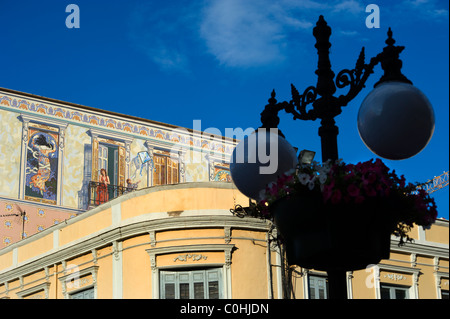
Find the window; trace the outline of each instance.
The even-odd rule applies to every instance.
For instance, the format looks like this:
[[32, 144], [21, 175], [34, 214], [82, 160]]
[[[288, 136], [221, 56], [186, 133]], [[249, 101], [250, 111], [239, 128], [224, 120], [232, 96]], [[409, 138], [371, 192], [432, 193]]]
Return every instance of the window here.
[[78, 267], [73, 267], [74, 265], [69, 265], [66, 269], [72, 271], [67, 271], [65, 275], [61, 276], [58, 278], [61, 285], [63, 295], [65, 299], [96, 299], [97, 293], [97, 275], [99, 266], [93, 266], [79, 270]]
[[87, 289], [71, 294], [70, 295], [70, 299], [95, 299], [94, 296], [94, 287]]
[[441, 299], [449, 299], [449, 291], [441, 290]]
[[125, 148], [123, 143], [115, 141], [109, 140], [110, 143], [104, 143], [106, 142], [103, 138], [99, 138], [93, 145], [93, 153], [97, 155], [93, 159], [93, 170], [92, 181], [98, 182], [99, 177], [101, 169], [105, 169], [110, 180], [110, 185], [117, 185], [124, 186], [125, 180]]
[[111, 183], [109, 184], [124, 187], [128, 168], [126, 160], [130, 155], [130, 147], [132, 140], [117, 134], [90, 129], [90, 134], [92, 138], [92, 142], [91, 146], [92, 152], [92, 162], [91, 181], [95, 182], [99, 182], [100, 171], [102, 168], [106, 170]]
[[188, 271], [160, 271], [160, 288], [161, 290], [160, 295], [162, 299], [218, 299], [222, 297], [221, 284], [221, 269], [215, 269]]
[[309, 298], [312, 299], [327, 299], [327, 285], [326, 278], [324, 277], [313, 276], [309, 276]]
[[409, 287], [399, 286], [398, 286], [381, 285], [381, 299], [409, 299]]
[[[92, 176], [89, 184], [88, 197], [89, 206], [97, 206], [115, 198], [119, 196], [125, 192], [126, 158], [127, 150], [126, 152], [125, 143], [119, 141], [98, 137], [94, 137], [92, 143]], [[102, 184], [104, 178], [101, 176], [103, 168], [104, 169], [109, 179], [109, 184], [106, 190], [104, 187]]]
[[153, 162], [154, 166], [153, 177], [153, 186], [160, 185], [171, 184], [175, 184], [179, 182], [179, 164], [178, 159], [174, 159], [169, 152], [156, 152], [156, 150], [153, 154]]
[[98, 150], [98, 170], [99, 172], [102, 168], [106, 170], [108, 175], [110, 179], [110, 183], [113, 185], [118, 185], [119, 164], [118, 147], [114, 145], [100, 144]]

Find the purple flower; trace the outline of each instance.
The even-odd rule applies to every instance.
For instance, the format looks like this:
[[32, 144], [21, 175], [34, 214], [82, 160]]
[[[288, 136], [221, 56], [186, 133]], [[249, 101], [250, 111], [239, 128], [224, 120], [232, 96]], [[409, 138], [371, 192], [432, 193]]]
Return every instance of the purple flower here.
[[336, 189], [333, 193], [331, 197], [331, 203], [335, 205], [339, 203], [341, 201], [342, 195], [340, 190], [338, 189]]
[[375, 197], [377, 194], [374, 188], [369, 186], [365, 186], [364, 189], [365, 192], [367, 196], [371, 197]]
[[348, 193], [351, 197], [355, 197], [359, 196], [360, 192], [360, 190], [356, 185], [352, 184], [351, 184], [347, 187], [347, 191]]

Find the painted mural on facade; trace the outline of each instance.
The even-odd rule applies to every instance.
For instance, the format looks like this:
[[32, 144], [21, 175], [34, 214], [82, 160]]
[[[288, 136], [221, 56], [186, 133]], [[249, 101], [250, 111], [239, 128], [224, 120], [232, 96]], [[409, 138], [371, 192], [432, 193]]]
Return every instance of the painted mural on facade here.
[[214, 181], [229, 182], [231, 182], [232, 181], [230, 172], [229, 165], [228, 163], [222, 163], [219, 165], [215, 165], [214, 168]]
[[28, 137], [26, 165], [25, 199], [36, 201], [52, 204], [56, 204], [57, 191], [58, 151], [58, 133], [30, 127]]
[[[206, 138], [199, 134], [192, 134], [187, 130], [174, 129], [171, 125], [149, 121], [137, 121], [124, 116], [107, 114], [100, 110], [76, 106], [63, 102], [42, 100], [39, 96], [22, 96], [21, 92], [9, 92], [5, 95], [0, 87], [0, 205], [8, 208], [4, 212], [0, 209], [0, 247], [9, 245], [43, 230], [63, 220], [67, 219], [67, 215], [77, 215], [95, 207], [91, 202], [95, 186], [94, 182], [98, 182], [99, 160], [106, 160], [111, 188], [114, 195], [109, 197], [110, 200], [121, 195], [120, 187], [135, 185], [137, 190], [162, 184], [209, 181], [230, 181], [229, 168], [223, 158], [229, 156], [236, 142], [232, 140]], [[174, 162], [157, 167], [158, 156], [170, 154], [174, 156]], [[100, 147], [114, 150], [114, 156], [101, 157], [99, 151]], [[17, 207], [26, 211], [26, 215], [20, 216], [20, 212], [10, 211], [10, 207]], [[61, 214], [56, 217], [51, 213], [52, 209]], [[173, 169], [166, 169], [169, 165]]]
[[18, 241], [23, 238], [26, 238], [45, 229], [58, 224], [76, 216], [77, 212], [74, 210], [71, 211], [66, 209], [65, 210], [55, 207], [51, 207], [45, 204], [31, 204], [23, 202], [18, 202], [11, 200], [4, 200], [0, 199], [0, 249]]
[[76, 124], [81, 124], [115, 131], [127, 134], [132, 134], [150, 140], [160, 140], [171, 143], [176, 143], [179, 145], [194, 148], [198, 150], [207, 150], [219, 154], [224, 154], [231, 155], [234, 148], [234, 142], [224, 143], [220, 140], [214, 141], [207, 138], [200, 138], [194, 137], [188, 134], [184, 134], [179, 131], [172, 128], [163, 129], [149, 124], [144, 125], [132, 122], [125, 119], [115, 119], [99, 114], [92, 114], [87, 111], [65, 107], [60, 105], [44, 104], [40, 101], [5, 95], [0, 95], [0, 107], [6, 107], [15, 110], [27, 112], [42, 115]]

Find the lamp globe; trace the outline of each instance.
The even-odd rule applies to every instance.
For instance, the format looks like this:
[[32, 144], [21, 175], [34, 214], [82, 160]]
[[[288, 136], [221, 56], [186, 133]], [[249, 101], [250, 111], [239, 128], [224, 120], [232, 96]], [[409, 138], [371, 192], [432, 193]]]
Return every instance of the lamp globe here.
[[430, 140], [433, 134], [435, 126], [435, 118], [433, 109], [428, 99], [419, 89], [408, 83], [392, 81], [379, 83], [367, 96], [362, 103], [359, 111], [357, 120], [358, 130], [361, 138], [365, 144], [372, 152], [381, 157], [392, 160], [400, 160], [412, 157], [424, 149]]
[[239, 191], [248, 197], [258, 200], [260, 192], [265, 189], [268, 184], [272, 182], [276, 182], [277, 178], [286, 172], [296, 167], [297, 163], [296, 151], [284, 138], [273, 132], [273, 128], [269, 131], [259, 129], [259, 130], [244, 138], [235, 148], [232, 154], [230, 165], [230, 171], [232, 179]]

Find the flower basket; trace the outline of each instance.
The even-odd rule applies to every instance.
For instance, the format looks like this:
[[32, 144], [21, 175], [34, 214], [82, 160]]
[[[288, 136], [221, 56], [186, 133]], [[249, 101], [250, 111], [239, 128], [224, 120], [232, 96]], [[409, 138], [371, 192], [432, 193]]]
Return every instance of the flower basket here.
[[376, 215], [382, 208], [386, 214], [389, 205], [376, 204], [375, 202], [358, 205], [327, 205], [323, 203], [320, 193], [310, 194], [297, 194], [279, 199], [273, 204], [270, 209], [285, 244], [288, 263], [310, 269], [323, 270], [353, 270], [364, 269], [370, 264], [377, 264], [382, 259], [388, 259], [390, 251], [390, 235], [396, 225], [391, 221]]
[[260, 194], [259, 209], [265, 218], [273, 219], [285, 244], [288, 262], [306, 268], [321, 270], [353, 270], [364, 269], [367, 265], [379, 263], [381, 259], [389, 259], [391, 234], [400, 237], [400, 245], [410, 240], [408, 233], [414, 225], [429, 227], [436, 220], [437, 210], [434, 201], [425, 191], [410, 183], [406, 184], [404, 176], [399, 177], [378, 159], [352, 165], [339, 161], [335, 163], [327, 162], [321, 165], [317, 163], [301, 165], [296, 170], [288, 172], [279, 177], [276, 183], [269, 184]]

